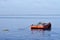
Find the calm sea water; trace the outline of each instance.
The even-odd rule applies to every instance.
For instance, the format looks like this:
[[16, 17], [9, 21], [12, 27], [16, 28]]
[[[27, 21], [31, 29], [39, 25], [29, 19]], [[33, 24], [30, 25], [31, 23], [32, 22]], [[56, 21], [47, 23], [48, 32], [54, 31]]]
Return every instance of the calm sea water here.
[[[20, 18], [14, 18], [10, 17], [12, 18], [8, 17], [2, 18], [1, 16], [0, 21], [0, 40], [60, 40], [60, 16], [59, 18], [55, 18], [51, 17], [53, 18], [46, 17], [48, 18], [44, 17], [46, 18], [40, 18], [42, 17], [38, 18], [28, 18], [30, 17], [25, 18], [21, 17], [23, 18], [19, 17]], [[39, 22], [51, 22], [52, 26], [51, 30], [50, 31], [46, 30], [45, 31], [41, 30], [33, 30], [33, 32], [30, 28], [30, 25], [33, 24], [37, 24]], [[6, 29], [9, 31], [4, 31]]]

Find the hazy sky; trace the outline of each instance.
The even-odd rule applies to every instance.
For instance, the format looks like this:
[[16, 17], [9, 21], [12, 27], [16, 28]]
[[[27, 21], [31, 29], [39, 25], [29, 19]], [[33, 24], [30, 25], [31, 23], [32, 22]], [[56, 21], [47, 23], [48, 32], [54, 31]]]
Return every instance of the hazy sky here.
[[25, 15], [60, 15], [60, 0], [0, 0], [0, 16], [6, 15], [10, 16], [14, 16], [12, 15], [17, 16], [20, 15], [18, 16]]

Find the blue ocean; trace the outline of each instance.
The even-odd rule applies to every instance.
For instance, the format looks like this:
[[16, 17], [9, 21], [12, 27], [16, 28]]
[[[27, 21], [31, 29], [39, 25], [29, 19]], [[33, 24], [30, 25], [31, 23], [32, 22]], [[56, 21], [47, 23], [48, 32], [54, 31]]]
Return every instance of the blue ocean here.
[[[60, 33], [60, 17], [0, 17], [0, 40], [60, 40], [60, 35], [59, 37]], [[31, 24], [36, 24], [40, 22], [51, 22], [52, 26], [51, 25], [51, 30], [43, 30], [45, 31], [41, 30], [33, 30], [32, 32], [31, 28], [30, 30]]]

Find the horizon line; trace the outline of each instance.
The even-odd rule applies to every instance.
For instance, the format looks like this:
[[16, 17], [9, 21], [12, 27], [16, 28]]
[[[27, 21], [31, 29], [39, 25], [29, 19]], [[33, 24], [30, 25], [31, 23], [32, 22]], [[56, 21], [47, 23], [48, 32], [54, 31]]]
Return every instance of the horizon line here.
[[60, 16], [0, 16], [1, 17], [60, 17]]

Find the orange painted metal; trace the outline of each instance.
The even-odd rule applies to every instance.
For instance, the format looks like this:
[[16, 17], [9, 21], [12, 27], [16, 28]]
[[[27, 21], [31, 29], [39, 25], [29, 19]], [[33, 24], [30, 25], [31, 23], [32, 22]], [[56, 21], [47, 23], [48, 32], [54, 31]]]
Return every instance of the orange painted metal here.
[[42, 25], [35, 25], [31, 26], [31, 29], [43, 29], [45, 27]]

